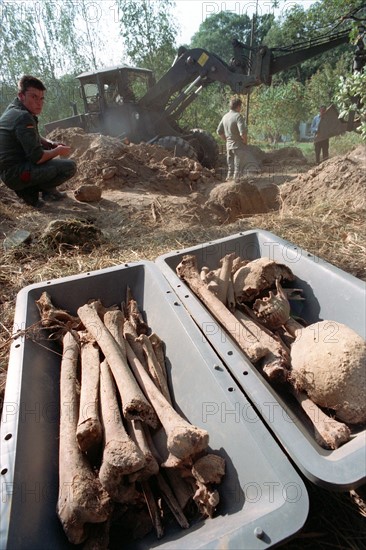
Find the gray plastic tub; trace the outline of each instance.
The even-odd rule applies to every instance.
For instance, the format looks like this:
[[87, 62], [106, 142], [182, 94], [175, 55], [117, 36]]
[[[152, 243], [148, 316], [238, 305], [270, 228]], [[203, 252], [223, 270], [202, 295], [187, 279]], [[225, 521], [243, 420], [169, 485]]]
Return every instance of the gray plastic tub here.
[[315, 441], [310, 423], [298, 405], [284, 392], [275, 391], [213, 318], [209, 312], [176, 274], [176, 267], [186, 253], [196, 255], [199, 268], [207, 266], [211, 269], [219, 267], [219, 260], [227, 254], [234, 252], [239, 256], [252, 260], [264, 256], [288, 265], [296, 276], [293, 287], [303, 289], [306, 302], [297, 302], [297, 309], [293, 311], [310, 323], [325, 319], [341, 322], [349, 326], [365, 338], [366, 293], [365, 283], [269, 232], [260, 230], [252, 230], [183, 250], [179, 250], [160, 257], [155, 261], [185, 306], [244, 392], [283, 446], [288, 454], [308, 479], [317, 484], [333, 490], [347, 490], [362, 485], [366, 478], [366, 430], [362, 428], [356, 429], [351, 440], [337, 450], [329, 451], [320, 447]]
[[[28, 327], [40, 318], [35, 303], [43, 291], [48, 291], [55, 305], [76, 315], [77, 308], [93, 298], [100, 298], [106, 307], [125, 300], [127, 285], [131, 289], [149, 325], [165, 342], [170, 384], [177, 407], [189, 421], [208, 430], [211, 449], [226, 459], [227, 473], [220, 487], [221, 502], [215, 518], [194, 524], [187, 530], [169, 527], [165, 537], [158, 541], [152, 534], [132, 546], [137, 549], [196, 549], [201, 548], [264, 549], [280, 543], [302, 528], [308, 513], [308, 496], [303, 482], [288, 459], [191, 318], [154, 263], [142, 262], [33, 285], [25, 288], [18, 294], [14, 325], [16, 330]], [[71, 548], [64, 534], [56, 514], [58, 483], [59, 386], [60, 355], [32, 341], [21, 337], [12, 343], [1, 431], [1, 549], [16, 550], [42, 550]]]

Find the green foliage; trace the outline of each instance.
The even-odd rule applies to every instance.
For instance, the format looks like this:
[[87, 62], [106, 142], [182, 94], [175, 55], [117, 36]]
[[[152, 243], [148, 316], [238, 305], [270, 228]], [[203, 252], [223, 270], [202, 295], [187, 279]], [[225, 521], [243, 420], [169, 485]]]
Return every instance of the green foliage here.
[[323, 104], [328, 106], [336, 101], [335, 97], [338, 87], [340, 75], [346, 74], [349, 70], [351, 60], [349, 55], [342, 55], [335, 67], [334, 67], [329, 63], [325, 63], [324, 66], [313, 75], [306, 84], [305, 91], [305, 103], [309, 114], [318, 112], [319, 106]]
[[155, 0], [152, 2], [149, 0], [116, 0], [121, 14], [120, 21], [120, 33], [124, 41], [127, 55], [136, 66], [154, 70], [155, 74], [159, 77], [165, 72], [172, 63], [175, 55], [175, 38], [177, 33], [177, 29], [171, 11], [174, 5], [173, 0]]
[[214, 83], [205, 89], [183, 114], [180, 121], [180, 126], [188, 130], [194, 128], [201, 128], [209, 132], [216, 138], [216, 129], [222, 116], [228, 109], [229, 98], [231, 94], [229, 89], [218, 83]]
[[[192, 38], [190, 48], [202, 48], [217, 55], [226, 62], [229, 62], [233, 55], [232, 42], [234, 38], [249, 46], [251, 39], [252, 21], [246, 14], [240, 15], [230, 12], [221, 11], [206, 18]], [[261, 44], [264, 37], [273, 21], [273, 15], [264, 15], [256, 18], [253, 46]]]
[[[294, 6], [290, 9], [286, 11], [284, 16], [276, 21], [272, 26], [265, 39], [267, 45], [274, 49], [275, 55], [279, 55], [275, 50], [290, 47], [290, 52], [292, 47], [298, 45], [305, 48], [311, 45], [311, 39], [325, 38], [351, 26], [347, 23], [341, 23], [339, 13], [345, 13], [345, 9], [337, 8], [332, 11], [329, 6], [333, 3], [337, 4], [339, 0], [324, 0], [314, 4], [307, 10], [300, 6]], [[334, 68], [341, 54], [350, 50], [348, 45], [342, 45], [316, 56], [296, 66], [289, 70], [281, 72], [279, 76], [282, 82], [286, 82], [294, 77], [304, 83], [317, 71], [322, 69], [326, 62]]]
[[214, 53], [227, 62], [232, 58], [233, 52], [231, 42], [235, 38], [248, 45], [250, 44], [251, 21], [247, 15], [239, 15], [232, 12], [221, 11], [206, 18], [201, 24], [199, 29], [192, 38], [190, 47], [195, 48], [202, 48]]
[[284, 84], [273, 85], [267, 88], [262, 87], [255, 90], [250, 99], [250, 110], [249, 127], [250, 135], [256, 139], [262, 138], [268, 138], [275, 141], [280, 135], [295, 136], [299, 122], [307, 118], [303, 100], [305, 88], [302, 84], [294, 80]]
[[335, 99], [340, 107], [340, 117], [347, 119], [353, 111], [355, 119], [360, 118], [361, 122], [361, 127], [360, 131], [363, 140], [366, 141], [366, 73], [356, 72], [346, 77], [340, 77], [339, 88]]

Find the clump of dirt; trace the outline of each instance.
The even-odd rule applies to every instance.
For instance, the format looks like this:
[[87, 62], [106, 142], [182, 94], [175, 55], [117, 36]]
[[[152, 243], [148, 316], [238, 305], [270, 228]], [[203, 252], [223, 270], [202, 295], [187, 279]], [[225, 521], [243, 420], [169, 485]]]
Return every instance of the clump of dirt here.
[[231, 223], [242, 217], [254, 215], [260, 213], [265, 213], [279, 208], [279, 188], [276, 184], [269, 183], [262, 185], [255, 185], [254, 180], [246, 180], [238, 182], [230, 181], [216, 185], [210, 192], [207, 201], [203, 207], [203, 211], [211, 212], [215, 216], [218, 223]]
[[360, 209], [365, 206], [366, 198], [365, 188], [366, 184], [366, 154], [366, 149], [363, 144], [345, 155], [340, 155], [330, 159], [302, 174], [290, 182], [281, 186], [281, 197], [284, 207], [299, 207], [304, 209], [308, 207], [323, 203], [328, 204], [343, 202], [345, 208], [349, 207]]

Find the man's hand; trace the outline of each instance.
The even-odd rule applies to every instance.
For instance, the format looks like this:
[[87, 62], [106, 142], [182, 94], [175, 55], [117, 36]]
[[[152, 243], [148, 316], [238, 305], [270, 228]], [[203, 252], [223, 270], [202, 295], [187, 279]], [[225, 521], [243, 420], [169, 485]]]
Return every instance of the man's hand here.
[[38, 164], [42, 164], [58, 156], [61, 156], [66, 157], [70, 155], [71, 151], [71, 147], [64, 145], [59, 144], [61, 145], [58, 145], [54, 148], [50, 150], [45, 150], [41, 158], [40, 159], [37, 163]]
[[58, 153], [59, 156], [69, 156], [71, 152], [71, 147], [63, 144], [60, 144], [54, 149], [59, 152]]

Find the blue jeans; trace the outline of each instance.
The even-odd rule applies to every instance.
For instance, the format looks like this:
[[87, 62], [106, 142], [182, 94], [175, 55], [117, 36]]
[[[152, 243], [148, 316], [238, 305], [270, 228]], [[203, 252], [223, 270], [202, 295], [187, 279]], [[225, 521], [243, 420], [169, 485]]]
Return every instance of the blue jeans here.
[[1, 174], [1, 178], [6, 185], [20, 195], [24, 192], [36, 193], [54, 188], [60, 185], [72, 177], [76, 172], [77, 167], [75, 161], [68, 159], [52, 159], [42, 164], [35, 164], [28, 162], [14, 167], [7, 170]]

